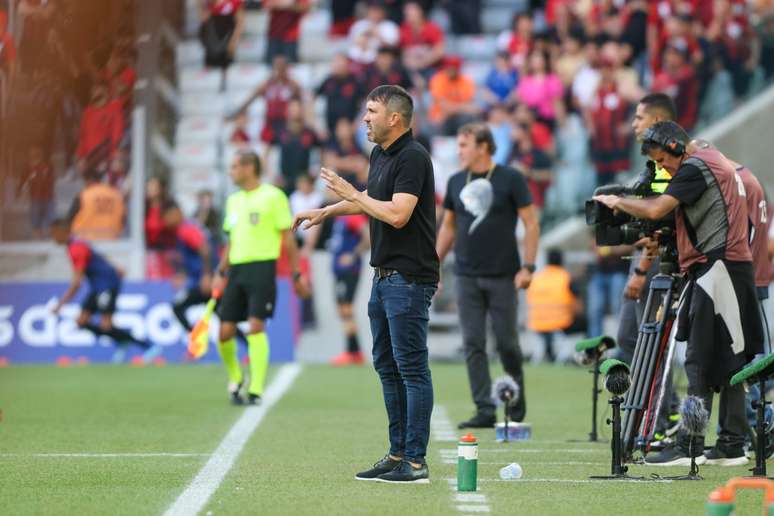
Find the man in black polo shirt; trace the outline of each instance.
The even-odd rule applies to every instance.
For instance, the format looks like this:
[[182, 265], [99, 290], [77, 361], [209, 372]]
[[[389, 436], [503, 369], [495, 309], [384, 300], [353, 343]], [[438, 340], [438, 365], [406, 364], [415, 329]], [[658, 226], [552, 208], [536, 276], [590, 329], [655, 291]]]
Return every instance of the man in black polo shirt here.
[[[463, 170], [453, 175], [448, 182], [444, 204], [444, 217], [437, 244], [437, 253], [442, 261], [454, 244], [457, 282], [458, 305], [471, 392], [477, 411], [471, 419], [460, 424], [459, 428], [491, 428], [496, 421], [494, 404], [491, 397], [491, 380], [486, 349], [486, 318], [488, 313], [492, 320], [497, 350], [505, 370], [521, 387], [518, 403], [510, 408], [510, 419], [522, 422], [526, 411], [521, 353], [516, 328], [516, 289], [530, 287], [539, 237], [538, 219], [525, 179], [518, 170], [494, 164], [492, 157], [496, 149], [492, 133], [485, 124], [471, 123], [460, 128], [457, 135], [458, 153]], [[526, 263], [521, 265], [516, 238], [516, 226], [520, 218], [525, 227], [524, 247]]]
[[371, 154], [367, 191], [361, 192], [333, 171], [323, 168], [321, 174], [329, 189], [344, 200], [325, 208], [301, 212], [295, 216], [294, 228], [304, 221], [305, 230], [332, 216], [365, 213], [370, 217], [371, 263], [375, 270], [368, 310], [373, 340], [373, 361], [380, 378], [389, 422], [390, 451], [370, 469], [357, 474], [355, 479], [402, 483], [429, 483], [425, 459], [433, 401], [433, 390], [427, 350], [428, 310], [439, 279], [439, 261], [435, 249], [435, 190], [431, 159], [426, 149], [414, 140], [410, 129], [413, 110], [412, 97], [400, 86], [384, 85], [376, 88], [367, 96], [365, 120], [369, 140], [377, 144]]

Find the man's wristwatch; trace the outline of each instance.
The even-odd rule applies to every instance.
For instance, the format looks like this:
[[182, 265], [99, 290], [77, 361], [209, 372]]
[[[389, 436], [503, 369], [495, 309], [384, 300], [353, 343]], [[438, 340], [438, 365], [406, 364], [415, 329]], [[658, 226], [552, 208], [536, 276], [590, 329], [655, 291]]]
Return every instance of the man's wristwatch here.
[[535, 264], [525, 264], [521, 267], [526, 270], [530, 273], [534, 273], [536, 269], [536, 268]]
[[292, 278], [294, 282], [300, 280], [302, 276], [303, 275], [299, 272], [297, 271], [292, 273]]
[[647, 275], [647, 273], [648, 272], [644, 271], [638, 267], [636, 267], [633, 271], [635, 275], [643, 277]]

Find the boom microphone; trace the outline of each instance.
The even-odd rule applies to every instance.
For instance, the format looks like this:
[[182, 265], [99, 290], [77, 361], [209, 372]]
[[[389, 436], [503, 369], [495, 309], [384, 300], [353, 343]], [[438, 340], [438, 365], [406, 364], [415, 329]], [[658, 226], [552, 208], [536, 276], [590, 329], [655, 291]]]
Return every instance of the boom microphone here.
[[683, 401], [680, 410], [681, 420], [682, 424], [687, 432], [691, 435], [703, 435], [705, 431], [709, 418], [709, 414], [705, 407], [703, 399], [693, 395], [689, 395]]
[[508, 375], [505, 375], [495, 380], [492, 386], [492, 400], [498, 405], [512, 406], [518, 402], [521, 394], [519, 385], [514, 381], [512, 377]]

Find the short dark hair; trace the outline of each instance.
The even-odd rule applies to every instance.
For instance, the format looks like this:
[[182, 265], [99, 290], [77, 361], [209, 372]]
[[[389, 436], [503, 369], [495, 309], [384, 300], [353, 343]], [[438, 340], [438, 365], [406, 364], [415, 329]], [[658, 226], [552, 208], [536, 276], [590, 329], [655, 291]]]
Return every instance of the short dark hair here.
[[547, 258], [547, 262], [549, 265], [562, 266], [563, 262], [563, 252], [559, 249], [553, 248], [548, 251]]
[[496, 151], [496, 146], [492, 132], [486, 124], [474, 122], [466, 124], [459, 128], [458, 135], [473, 135], [476, 144], [486, 143], [489, 151], [489, 155], [493, 155]]
[[639, 103], [644, 105], [648, 111], [657, 111], [669, 120], [675, 120], [677, 117], [677, 113], [675, 104], [672, 98], [668, 95], [664, 93], [651, 93], [640, 99]]
[[240, 165], [247, 166], [252, 166], [255, 176], [258, 177], [262, 174], [262, 165], [261, 160], [257, 153], [251, 150], [240, 150], [237, 155]]
[[649, 128], [643, 136], [641, 151], [642, 155], [648, 155], [650, 151], [661, 149], [673, 155], [677, 155], [678, 150], [681, 146], [684, 154], [685, 148], [688, 144], [690, 138], [684, 129], [675, 122], [670, 120], [658, 122]]
[[397, 85], [382, 85], [373, 89], [368, 95], [366, 100], [378, 102], [385, 105], [389, 111], [399, 113], [405, 126], [410, 127], [413, 115], [413, 100], [410, 94], [403, 88]]

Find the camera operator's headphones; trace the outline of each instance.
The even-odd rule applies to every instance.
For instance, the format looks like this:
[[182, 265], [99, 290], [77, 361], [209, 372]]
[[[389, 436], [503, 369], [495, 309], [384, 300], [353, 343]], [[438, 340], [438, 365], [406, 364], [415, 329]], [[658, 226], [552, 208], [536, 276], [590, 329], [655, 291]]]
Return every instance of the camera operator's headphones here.
[[686, 144], [678, 140], [673, 136], [667, 133], [664, 129], [670, 127], [670, 122], [659, 123], [647, 129], [643, 136], [643, 142], [651, 142], [656, 144], [663, 148], [665, 152], [673, 156], [679, 157], [686, 153]]

